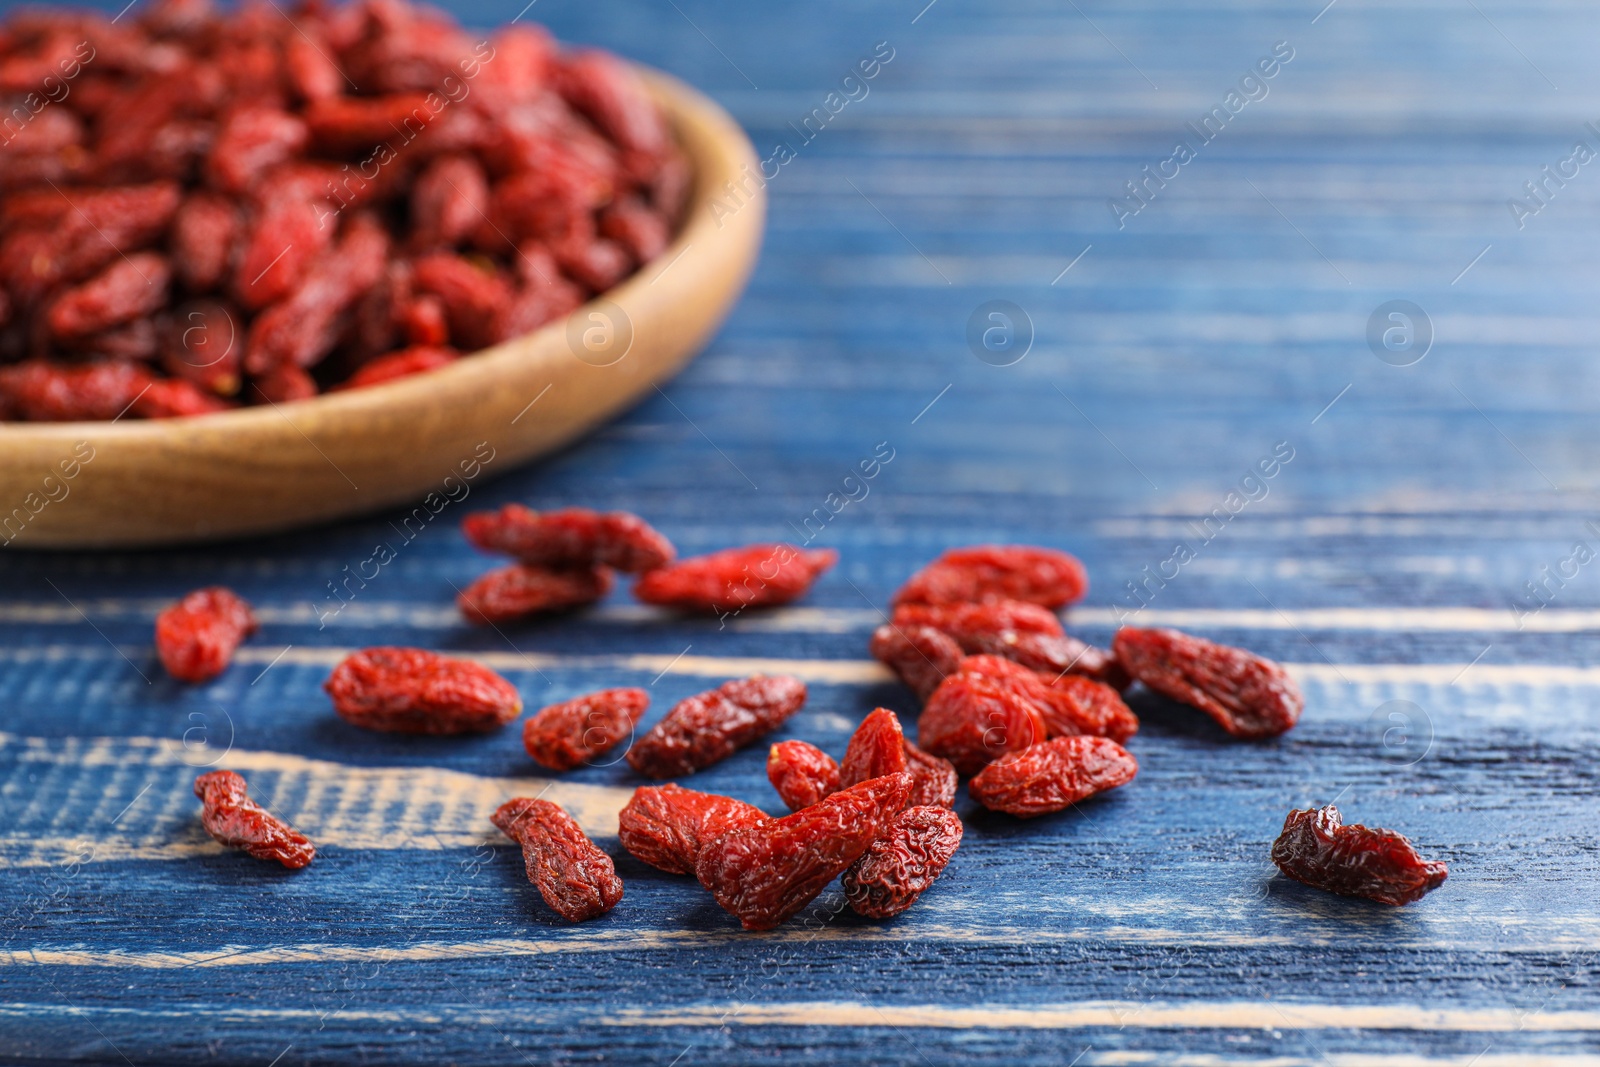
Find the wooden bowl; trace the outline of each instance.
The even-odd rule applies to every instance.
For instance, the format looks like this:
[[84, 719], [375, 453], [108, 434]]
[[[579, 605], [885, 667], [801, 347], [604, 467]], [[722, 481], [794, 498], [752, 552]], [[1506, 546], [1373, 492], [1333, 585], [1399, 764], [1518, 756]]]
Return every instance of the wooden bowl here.
[[[695, 170], [695, 179], [682, 231], [664, 253], [628, 280], [562, 320], [429, 373], [294, 403], [170, 420], [0, 425], [0, 545], [46, 549], [172, 545], [274, 532], [411, 502], [460, 498], [463, 484], [497, 475], [571, 440], [626, 407], [685, 365], [720, 325], [747, 282], [759, 249], [766, 206], [755, 155], [740, 127], [712, 101], [667, 75], [645, 72]], [[726, 195], [729, 181], [740, 190], [737, 201]]]

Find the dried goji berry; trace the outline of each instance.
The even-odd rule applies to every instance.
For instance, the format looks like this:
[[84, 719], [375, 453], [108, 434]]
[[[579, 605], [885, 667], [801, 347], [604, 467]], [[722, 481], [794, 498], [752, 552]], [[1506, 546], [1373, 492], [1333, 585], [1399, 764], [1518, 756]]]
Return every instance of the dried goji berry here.
[[942, 872], [960, 845], [964, 828], [958, 816], [946, 807], [912, 806], [896, 815], [867, 851], [842, 874], [841, 882], [850, 908], [865, 918], [888, 919], [907, 911]]
[[429, 294], [421, 294], [396, 309], [395, 314], [409, 344], [413, 347], [434, 348], [446, 346], [449, 338], [448, 323], [442, 301]]
[[996, 633], [975, 633], [965, 648], [970, 653], [981, 653], [1001, 656], [1037, 672], [1049, 679], [1068, 674], [1086, 677], [1120, 690], [1127, 688], [1131, 680], [1111, 653], [1066, 634], [1021, 633], [1009, 630]]
[[546, 800], [518, 797], [503, 803], [491, 818], [500, 830], [522, 846], [527, 877], [552, 909], [570, 922], [580, 922], [603, 915], [615, 907], [623, 897], [623, 883], [616, 875], [612, 858], [599, 849], [571, 816], [555, 803]]
[[284, 403], [317, 395], [317, 384], [305, 370], [292, 364], [285, 364], [274, 368], [254, 378], [251, 384], [261, 397], [273, 403]]
[[521, 698], [511, 684], [487, 668], [473, 662], [412, 648], [378, 647], [354, 652], [337, 666], [324, 685], [339, 715], [354, 725], [381, 731], [426, 734], [451, 734], [493, 731], [515, 718], [522, 710]]
[[246, 369], [258, 375], [286, 362], [308, 367], [324, 358], [337, 344], [345, 313], [384, 276], [389, 239], [374, 217], [362, 213], [350, 221], [336, 248], [316, 254], [292, 293], [260, 314], [251, 324], [245, 358]]
[[529, 755], [541, 765], [557, 771], [571, 770], [609, 751], [628, 738], [649, 704], [649, 694], [640, 688], [614, 688], [587, 694], [542, 709], [524, 724], [523, 743]]
[[840, 767], [840, 781], [843, 787], [853, 786], [863, 781], [908, 770], [903, 731], [898, 718], [892, 710], [879, 708], [868, 715], [857, 728], [850, 740]]
[[1093, 795], [1124, 785], [1137, 775], [1137, 760], [1117, 743], [1106, 738], [1089, 736], [1069, 736], [1047, 741], [1010, 754], [991, 763], [968, 782], [968, 794], [983, 807], [1027, 818], [1059, 811]]
[[108, 361], [81, 365], [60, 365], [41, 360], [30, 360], [9, 366], [0, 366], [0, 409], [10, 409], [11, 418], [30, 421], [112, 420], [128, 412], [134, 402], [151, 385], [152, 377], [145, 367], [124, 361]]
[[787, 544], [761, 544], [729, 549], [689, 559], [644, 574], [634, 586], [634, 595], [644, 602], [686, 611], [723, 613], [787, 603], [804, 594], [817, 577], [837, 562], [838, 554], [833, 550], [803, 550]]
[[225, 587], [209, 587], [192, 592], [157, 616], [155, 630], [156, 648], [165, 669], [174, 678], [195, 683], [207, 681], [223, 672], [243, 639], [257, 631], [258, 624], [248, 604]]
[[840, 789], [840, 766], [829, 755], [810, 743], [797, 740], [787, 740], [774, 745], [769, 749], [767, 768], [768, 779], [787, 807], [793, 811], [812, 805]]
[[120, 258], [95, 277], [62, 293], [47, 308], [45, 320], [52, 335], [58, 339], [80, 338], [148, 315], [166, 305], [170, 273], [165, 257], [153, 253], [141, 252]]
[[610, 204], [601, 214], [599, 224], [600, 234], [621, 244], [637, 263], [644, 263], [656, 258], [666, 247], [671, 236], [666, 219], [659, 213], [636, 198], [628, 198]]
[[911, 786], [909, 773], [875, 778], [843, 790], [786, 817], [731, 832], [703, 847], [696, 865], [696, 876], [725, 910], [737, 917], [746, 930], [773, 929], [805, 907], [835, 878], [855, 862], [907, 804]]
[[482, 167], [472, 157], [465, 155], [445, 155], [433, 160], [423, 169], [411, 191], [410, 207], [412, 229], [411, 246], [420, 251], [452, 248], [469, 236], [486, 217], [489, 200], [489, 185]]
[[266, 201], [252, 225], [245, 232], [234, 274], [233, 293], [240, 304], [251, 310], [258, 310], [285, 298], [298, 289], [308, 270], [333, 239], [333, 227], [324, 224], [324, 218], [332, 213], [329, 205], [322, 201], [311, 201], [285, 196], [275, 196]]
[[416, 259], [413, 264], [413, 281], [417, 290], [435, 295], [444, 303], [452, 338], [464, 347], [471, 349], [486, 347], [499, 339], [494, 336], [494, 324], [513, 299], [513, 290], [503, 274], [488, 264], [478, 265], [463, 257], [448, 253], [432, 253]]
[[671, 141], [664, 119], [638, 75], [617, 57], [595, 50], [584, 50], [561, 59], [557, 64], [555, 83], [561, 95], [623, 149], [644, 155], [657, 156], [666, 150]]
[[1369, 828], [1361, 824], [1343, 825], [1339, 810], [1331, 804], [1320, 809], [1292, 810], [1271, 850], [1271, 859], [1286, 876], [1311, 886], [1341, 895], [1360, 897], [1395, 906], [1412, 903], [1439, 886], [1449, 875], [1445, 862], [1422, 860], [1409, 839], [1391, 830]]
[[214, 194], [198, 193], [185, 199], [173, 219], [170, 242], [173, 264], [180, 280], [190, 292], [209, 293], [219, 288], [227, 276], [232, 253], [241, 228], [238, 209], [229, 199]]
[[619, 838], [624, 848], [637, 859], [669, 873], [692, 874], [701, 851], [705, 846], [732, 831], [769, 822], [769, 817], [756, 807], [729, 797], [689, 790], [670, 784], [638, 788], [619, 814]]
[[455, 361], [459, 356], [453, 349], [420, 346], [400, 350], [369, 361], [336, 388], [343, 390], [365, 388], [443, 367]]
[[1305, 703], [1298, 687], [1279, 664], [1248, 652], [1167, 629], [1140, 629], [1125, 627], [1114, 636], [1113, 649], [1119, 663], [1135, 679], [1156, 692], [1202, 710], [1233, 736], [1252, 739], [1276, 736], [1295, 726]]
[[470, 543], [482, 550], [509, 554], [529, 564], [560, 567], [602, 565], [633, 574], [665, 566], [673, 560], [676, 551], [667, 539], [637, 516], [627, 512], [598, 512], [585, 508], [572, 507], [538, 513], [519, 504], [507, 504], [496, 512], [480, 512], [467, 515], [461, 526]]
[[1039, 674], [1003, 657], [980, 655], [963, 658], [960, 670], [985, 674], [1013, 688], [1016, 693], [1037, 708], [1050, 737], [1084, 734], [1109, 737], [1121, 743], [1134, 735], [1139, 727], [1138, 719], [1112, 688], [1082, 676], [1066, 675], [1047, 681]]
[[59, 223], [47, 229], [19, 229], [0, 240], [0, 281], [22, 305], [33, 307], [44, 294], [62, 285], [82, 280], [121, 255], [140, 250], [157, 240], [166, 230], [182, 199], [178, 186], [167, 181], [152, 184], [93, 189], [71, 197]]
[[225, 410], [235, 405], [201, 389], [192, 382], [181, 379], [152, 380], [146, 389], [133, 401], [131, 411], [140, 418], [155, 419], [192, 416]]
[[276, 860], [289, 869], [304, 868], [315, 857], [315, 847], [307, 838], [248, 798], [245, 779], [233, 771], [220, 770], [203, 774], [194, 781], [194, 793], [203, 803], [202, 824], [209, 835], [225, 846], [241, 849], [257, 859]]
[[984, 602], [902, 603], [894, 608], [892, 623], [903, 626], [920, 625], [934, 627], [951, 636], [969, 652], [978, 651], [978, 642], [985, 637], [1008, 633], [1059, 636], [1064, 632], [1060, 620], [1052, 611], [1036, 604], [1018, 600], [992, 599]]
[[1081, 599], [1088, 590], [1087, 573], [1079, 560], [1065, 552], [1041, 547], [984, 545], [949, 550], [909, 579], [894, 596], [893, 604], [976, 602], [1005, 599], [1026, 601], [1053, 609]]
[[990, 762], [1004, 754], [1029, 747], [1046, 739], [1047, 729], [1036, 703], [1021, 691], [1013, 679], [991, 672], [963, 669], [949, 675], [931, 695], [918, 721], [918, 742], [930, 753], [949, 760], [961, 775], [973, 775]]
[[930, 626], [888, 624], [877, 628], [870, 639], [869, 650], [874, 657], [887, 666], [924, 702], [945, 677], [956, 670], [963, 653], [962, 646], [942, 631]]
[[232, 193], [242, 193], [251, 187], [265, 171], [299, 153], [307, 144], [309, 136], [306, 124], [299, 118], [277, 107], [246, 104], [232, 110], [224, 119], [206, 162], [207, 173], [217, 187]]
[[952, 807], [959, 782], [957, 770], [950, 761], [926, 752], [909, 741], [905, 741], [904, 745], [907, 761], [907, 770], [912, 776], [913, 782], [910, 803], [914, 806]]
[[238, 393], [241, 387], [241, 372], [244, 338], [234, 315], [226, 305], [213, 301], [198, 301], [178, 309], [171, 323], [166, 326], [162, 340], [163, 365], [173, 376], [186, 379], [214, 394], [228, 396]]
[[535, 614], [568, 610], [593, 603], [606, 595], [612, 584], [611, 572], [605, 567], [593, 567], [556, 569], [520, 563], [486, 573], [458, 594], [457, 603], [462, 613], [469, 621], [484, 624], [512, 621]]
[[776, 728], [799, 710], [806, 700], [806, 685], [795, 677], [757, 675], [725, 683], [716, 689], [700, 693], [678, 702], [662, 720], [632, 746], [626, 757], [630, 765], [641, 774], [657, 778], [685, 776], [716, 763]]

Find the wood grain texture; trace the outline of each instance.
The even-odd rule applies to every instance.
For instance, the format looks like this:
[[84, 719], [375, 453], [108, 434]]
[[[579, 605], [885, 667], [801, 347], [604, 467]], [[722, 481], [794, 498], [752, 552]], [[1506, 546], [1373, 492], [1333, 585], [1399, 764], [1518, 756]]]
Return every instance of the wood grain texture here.
[[[0, 1061], [114, 1064], [302, 1063], [1005, 1064], [1214, 1067], [1572, 1067], [1600, 1063], [1600, 589], [1592, 562], [1521, 616], [1511, 607], [1581, 539], [1598, 549], [1594, 231], [1600, 191], [1588, 166], [1519, 231], [1505, 203], [1584, 134], [1600, 84], [1590, 53], [1600, 14], [1581, 3], [1124, 3], [1015, 0], [751, 5], [542, 0], [529, 15], [683, 76], [729, 107], [765, 159], [780, 140], [797, 150], [770, 185], [769, 242], [748, 294], [703, 356], [631, 412], [525, 471], [488, 474], [436, 515], [405, 510], [245, 544], [174, 551], [0, 555]], [[992, 539], [1056, 544], [1084, 558], [1093, 586], [1068, 628], [1103, 645], [1140, 581], [1183, 541], [1200, 549], [1135, 618], [1246, 646], [1290, 664], [1308, 696], [1302, 724], [1273, 743], [1233, 744], [1203, 717], [1140, 695], [1139, 779], [1079, 810], [1022, 824], [957, 801], [967, 834], [948, 870], [912, 911], [888, 924], [853, 919], [830, 888], [807, 923], [749, 936], [694, 884], [635, 863], [608, 833], [609, 806], [641, 782], [621, 763], [555, 778], [625, 879], [625, 899], [606, 920], [571, 928], [542, 907], [513, 848], [478, 817], [498, 799], [548, 783], [514, 736], [417, 740], [362, 734], [336, 719], [319, 687], [340, 649], [401, 642], [483, 657], [517, 684], [531, 708], [608, 684], [648, 688], [647, 728], [680, 698], [762, 660], [806, 671], [812, 699], [774, 738], [806, 738], [838, 756], [857, 721], [882, 704], [916, 727], [912, 698], [866, 660], [865, 641], [897, 584], [944, 547]], [[618, 591], [594, 611], [495, 631], [463, 626], [450, 606], [456, 590], [490, 566], [457, 532], [462, 513], [511, 501], [637, 509], [689, 553], [783, 537], [841, 550], [841, 564], [793, 608], [718, 622], [660, 615]], [[1405, 910], [1333, 898], [1277, 877], [1266, 855], [1289, 807], [1333, 801], [1352, 819], [1395, 827], [1452, 868], [1444, 887]], [[260, 607], [264, 629], [215, 684], [184, 688], [158, 675], [149, 632], [157, 610], [190, 587], [228, 583]], [[209, 764], [238, 767], [262, 796], [324, 839], [316, 862], [295, 876], [216, 848], [199, 830], [188, 782]], [[1120, 231], [1105, 204], [1281, 39], [1297, 56], [1177, 180]], [[1365, 340], [1371, 312], [1393, 298], [1420, 303], [1437, 327], [1434, 350], [1410, 368], [1380, 362]], [[964, 337], [972, 310], [994, 298], [1022, 305], [1036, 328], [1033, 350], [1009, 368], [976, 360]], [[1268, 488], [1201, 545], [1199, 524], [1279, 440], [1296, 451]], [[895, 58], [807, 144], [793, 128], [882, 40]], [[690, 780], [777, 811], [759, 744]], [[827, 498], [885, 440], [895, 457], [835, 515]], [[468, 9], [482, 23], [516, 12]]]
[[[69, 548], [168, 545], [272, 532], [376, 510], [450, 489], [487, 460], [510, 467], [565, 444], [629, 405], [696, 355], [743, 291], [760, 245], [765, 203], [760, 187], [753, 187], [742, 211], [726, 215], [712, 210], [713, 201], [758, 164], [747, 139], [721, 108], [674, 78], [645, 72], [697, 174], [682, 230], [657, 261], [563, 319], [433, 372], [289, 405], [269, 405], [187, 419], [61, 424], [0, 424], [0, 498], [26, 507], [6, 532], [17, 548]], [[64, 459], [89, 459], [69, 487], [74, 506], [50, 508], [37, 483]], [[586, 345], [589, 331], [598, 331], [599, 346]]]

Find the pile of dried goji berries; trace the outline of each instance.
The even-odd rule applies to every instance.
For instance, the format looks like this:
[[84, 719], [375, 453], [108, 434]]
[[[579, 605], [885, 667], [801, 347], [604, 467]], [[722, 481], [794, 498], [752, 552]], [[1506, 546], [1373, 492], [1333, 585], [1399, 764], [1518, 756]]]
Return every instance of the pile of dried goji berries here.
[[[1282, 666], [1247, 652], [1169, 630], [1122, 628], [1107, 651], [1067, 636], [1055, 611], [1083, 597], [1088, 583], [1082, 564], [1064, 552], [1016, 545], [953, 549], [912, 577], [894, 596], [893, 617], [872, 635], [870, 649], [923, 701], [913, 744], [893, 710], [878, 708], [861, 721], [840, 760], [801, 739], [774, 744], [766, 758], [769, 781], [792, 814], [776, 819], [744, 801], [669, 784], [640, 787], [619, 815], [619, 843], [638, 860], [674, 874], [691, 874], [747, 929], [769, 929], [794, 916], [839, 877], [850, 909], [879, 920], [903, 913], [938, 878], [960, 845], [964, 825], [952, 809], [961, 777], [976, 804], [1024, 819], [1056, 812], [1134, 780], [1139, 763], [1125, 747], [1140, 725], [1121, 693], [1134, 683], [1205, 713], [1233, 738], [1275, 737], [1297, 724], [1304, 699]], [[513, 505], [466, 518], [463, 529], [475, 546], [516, 556], [520, 562], [486, 576], [461, 595], [461, 609], [473, 620], [492, 622], [589, 603], [610, 589], [612, 569], [641, 573], [635, 590], [646, 601], [694, 611], [723, 612], [793, 600], [832, 562], [780, 544], [733, 549], [675, 564], [672, 544], [637, 516], [575, 508], [539, 513]], [[520, 716], [523, 702], [513, 685], [477, 663], [419, 649], [373, 648], [351, 654], [324, 685], [341, 718], [368, 729], [428, 735], [496, 730]], [[626, 750], [626, 763], [644, 778], [671, 779], [694, 775], [777, 729], [805, 704], [808, 690], [796, 677], [755, 675], [682, 699]], [[1345, 824], [1331, 807], [1291, 812], [1271, 855], [1285, 875], [1329, 891], [1400, 905], [1418, 899], [1445, 880], [1445, 864], [1423, 861], [1404, 836]], [[557, 804], [514, 797], [494, 812], [492, 823], [523, 847], [528, 877], [552, 909], [573, 922], [613, 909], [624, 893], [613, 862]], [[564, 772], [601, 757], [632, 737], [650, 702], [646, 690], [617, 687], [542, 708], [522, 728], [525, 750], [541, 766]], [[158, 647], [171, 673], [192, 681], [214, 675], [255, 624], [247, 607], [225, 589], [194, 592], [158, 619]], [[239, 776], [215, 771], [196, 782], [206, 828], [220, 841], [298, 868], [314, 855], [309, 841], [247, 799]]]
[[664, 118], [633, 69], [602, 51], [562, 52], [542, 28], [519, 22], [478, 40], [435, 10], [396, 0], [360, 0], [340, 6], [306, 0], [293, 9], [258, 3], [214, 12], [207, 0], [154, 0], [114, 21], [99, 14], [27, 8], [0, 25], [0, 419], [49, 421], [190, 415], [372, 384], [442, 365], [465, 353], [529, 332], [618, 283], [664, 249], [683, 209], [692, 176]]

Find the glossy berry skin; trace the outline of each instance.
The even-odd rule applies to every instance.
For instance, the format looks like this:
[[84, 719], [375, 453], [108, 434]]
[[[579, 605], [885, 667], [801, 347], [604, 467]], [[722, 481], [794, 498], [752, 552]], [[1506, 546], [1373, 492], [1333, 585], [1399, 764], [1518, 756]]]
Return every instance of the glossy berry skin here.
[[695, 875], [725, 910], [737, 917], [746, 930], [769, 930], [786, 921], [818, 896], [827, 884], [853, 864], [907, 804], [911, 787], [910, 776], [904, 773], [870, 780], [841, 791], [789, 816], [727, 834], [702, 848]]
[[541, 765], [556, 771], [571, 770], [609, 751], [628, 738], [649, 704], [648, 692], [638, 688], [614, 688], [583, 695], [542, 709], [524, 724], [523, 741], [528, 754]]
[[1310, 886], [1345, 896], [1360, 897], [1395, 906], [1412, 903], [1439, 886], [1449, 876], [1446, 863], [1423, 861], [1409, 840], [1395, 831], [1369, 828], [1360, 824], [1344, 825], [1338, 809], [1331, 804], [1321, 809], [1291, 810], [1280, 835], [1272, 847], [1271, 858], [1285, 875]]
[[637, 859], [669, 873], [693, 875], [700, 852], [705, 845], [733, 831], [766, 823], [770, 818], [756, 807], [729, 797], [689, 790], [670, 784], [638, 788], [619, 816], [619, 838], [624, 848]]
[[258, 624], [246, 602], [225, 587], [211, 587], [192, 592], [157, 616], [155, 631], [157, 651], [168, 674], [180, 680], [193, 683], [203, 682], [222, 674], [243, 639], [257, 630]]
[[1250, 653], [1168, 629], [1140, 629], [1125, 627], [1116, 633], [1112, 648], [1120, 664], [1137, 680], [1156, 692], [1204, 711], [1229, 734], [1238, 738], [1257, 739], [1280, 735], [1297, 724], [1305, 701], [1298, 687], [1279, 664]]
[[840, 766], [826, 752], [804, 741], [790, 740], [773, 745], [769, 750], [767, 765], [768, 779], [787, 807], [793, 812], [816, 803], [840, 789]]
[[765, 607], [785, 604], [803, 595], [817, 578], [838, 560], [836, 550], [803, 550], [787, 544], [762, 544], [735, 548], [680, 561], [674, 565], [649, 572], [635, 584], [634, 595], [642, 602], [689, 612], [722, 614], [754, 607]]
[[652, 778], [684, 777], [723, 759], [781, 725], [802, 706], [806, 698], [806, 685], [792, 676], [757, 676], [728, 682], [718, 688], [688, 697], [676, 704], [663, 719], [633, 745], [627, 755], [628, 763], [639, 773]]
[[912, 625], [900, 626], [891, 623], [877, 628], [870, 639], [869, 650], [872, 656], [890, 668], [921, 701], [925, 701], [947, 675], [954, 672], [963, 654], [961, 646], [945, 633], [931, 626]]
[[851, 737], [843, 760], [840, 765], [840, 779], [842, 786], [849, 787], [869, 779], [908, 771], [908, 762], [903, 731], [898, 718], [892, 710], [879, 707], [865, 718]]
[[1054, 609], [1081, 599], [1088, 590], [1087, 573], [1079, 560], [1063, 551], [1031, 546], [980, 545], [949, 550], [909, 579], [894, 596], [893, 604], [981, 602], [1006, 599], [1024, 601]]
[[616, 875], [612, 858], [599, 849], [572, 818], [559, 805], [540, 799], [514, 798], [501, 805], [490, 818], [499, 829], [522, 846], [527, 875], [551, 909], [570, 922], [581, 922], [607, 913], [621, 901], [624, 885]]
[[964, 831], [959, 817], [946, 807], [912, 806], [896, 815], [863, 855], [842, 875], [841, 882], [849, 905], [856, 914], [873, 919], [890, 919], [908, 910], [942, 872], [958, 848]]
[[952, 808], [959, 782], [958, 773], [950, 761], [933, 755], [921, 749], [909, 741], [904, 741], [904, 748], [907, 760], [907, 771], [912, 775], [913, 781], [910, 805]]
[[457, 604], [464, 617], [471, 622], [488, 625], [519, 620], [533, 615], [570, 610], [591, 604], [603, 598], [612, 588], [611, 572], [604, 567], [558, 570], [526, 564], [515, 564], [486, 573], [458, 594]]
[[963, 658], [960, 670], [983, 673], [1005, 684], [1038, 709], [1049, 737], [1083, 734], [1109, 737], [1121, 744], [1138, 732], [1139, 721], [1113, 688], [1081, 676], [1064, 675], [1048, 682], [1039, 674], [1003, 657], [981, 655]]
[[354, 652], [337, 666], [324, 685], [339, 715], [353, 725], [379, 731], [437, 735], [488, 732], [505, 725], [521, 713], [522, 703], [516, 688], [491, 670], [476, 663], [412, 648], [378, 647]]
[[220, 770], [200, 775], [194, 783], [194, 793], [203, 803], [201, 822], [208, 834], [225, 846], [241, 849], [257, 859], [274, 860], [291, 869], [304, 868], [315, 857], [315, 847], [307, 838], [248, 798], [246, 783], [243, 777], [232, 771]]
[[1057, 812], [1091, 796], [1124, 785], [1135, 777], [1138, 767], [1136, 759], [1116, 742], [1101, 737], [1071, 736], [1045, 742], [995, 760], [968, 783], [968, 794], [983, 807], [1026, 818]]
[[578, 506], [539, 513], [519, 504], [508, 504], [495, 512], [481, 512], [468, 515], [461, 526], [468, 540], [481, 550], [510, 554], [525, 563], [548, 567], [608, 566], [627, 573], [640, 573], [666, 566], [675, 558], [675, 549], [667, 539], [637, 516], [626, 512], [602, 513]]
[[1045, 740], [1048, 731], [1036, 705], [1007, 677], [976, 670], [959, 670], [944, 680], [928, 701], [918, 721], [918, 742], [927, 752], [950, 761], [962, 776], [974, 775], [994, 759]]

